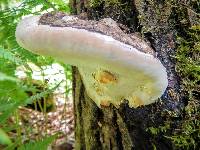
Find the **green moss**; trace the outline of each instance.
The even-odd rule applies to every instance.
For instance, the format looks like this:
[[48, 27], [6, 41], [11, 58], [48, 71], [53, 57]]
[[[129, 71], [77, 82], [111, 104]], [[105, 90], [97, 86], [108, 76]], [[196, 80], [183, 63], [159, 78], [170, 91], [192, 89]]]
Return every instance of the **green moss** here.
[[190, 28], [185, 37], [186, 38], [179, 38], [178, 40], [180, 45], [178, 48], [176, 56], [177, 60], [177, 62], [176, 69], [181, 78], [182, 82], [182, 87], [187, 94], [188, 96], [188, 104], [185, 108], [185, 115], [180, 126], [179, 127], [179, 131], [176, 131], [172, 137], [170, 137], [176, 146], [180, 147], [181, 148], [189, 149], [193, 148], [195, 149], [200, 142], [199, 140], [200, 138], [200, 103], [199, 99], [200, 95], [200, 25], [198, 25]]
[[89, 2], [89, 6], [92, 7], [98, 7], [102, 4], [104, 3], [106, 7], [107, 6], [116, 5], [120, 5], [121, 4], [119, 0], [92, 0], [90, 1]]
[[[118, 11], [121, 12], [123, 14], [125, 14], [125, 12], [131, 11], [131, 7], [133, 6], [130, 5], [130, 1], [123, 2], [122, 0], [93, 0], [89, 1], [89, 7], [94, 9], [96, 8], [103, 7], [103, 10], [106, 11], [101, 13], [106, 13], [107, 9], [112, 8], [110, 11], [110, 13], [112, 13], [112, 9], [113, 9], [118, 12]], [[104, 14], [107, 15], [109, 16], [109, 14]], [[118, 14], [121, 15], [120, 13]]]
[[199, 99], [200, 95], [200, 25], [194, 26], [187, 31], [187, 35], [183, 37], [179, 37], [177, 40], [179, 45], [177, 49], [176, 58], [177, 59], [176, 70], [181, 80], [181, 87], [187, 96], [187, 105], [184, 110], [183, 117], [179, 122], [179, 123], [175, 125], [171, 118], [175, 118], [171, 112], [168, 113], [169, 118], [167, 120], [164, 125], [157, 128], [151, 126], [148, 130], [156, 139], [156, 136], [163, 135], [174, 143], [176, 149], [196, 149], [200, 142], [200, 103]]
[[137, 9], [139, 13], [138, 18], [140, 25], [142, 25], [142, 34], [148, 32], [159, 32], [160, 29], [164, 30], [162, 29], [168, 28], [168, 21], [171, 14], [172, 8], [172, 4], [171, 6], [170, 1], [165, 3], [161, 1], [149, 0], [143, 1], [145, 0], [135, 0], [135, 4]]
[[183, 84], [184, 89], [190, 94], [190, 99], [196, 99], [195, 93], [198, 94], [200, 81], [200, 25], [198, 26], [193, 26], [193, 27], [189, 29], [188, 34], [185, 38], [179, 38], [178, 41], [180, 42], [180, 46], [178, 48], [176, 56], [177, 60], [176, 70], [182, 78]]
[[89, 1], [89, 7], [99, 7], [103, 2], [103, 0], [93, 0]]
[[87, 6], [87, 10], [90, 18], [100, 20], [98, 19], [104, 18], [108, 18], [108, 17], [113, 19], [119, 23], [123, 24], [129, 28], [130, 29], [135, 31], [137, 28], [137, 22], [138, 24], [137, 17], [137, 10], [136, 10], [133, 2], [131, 1], [133, 0], [125, 0], [127, 1], [121, 0], [92, 0], [88, 2]]

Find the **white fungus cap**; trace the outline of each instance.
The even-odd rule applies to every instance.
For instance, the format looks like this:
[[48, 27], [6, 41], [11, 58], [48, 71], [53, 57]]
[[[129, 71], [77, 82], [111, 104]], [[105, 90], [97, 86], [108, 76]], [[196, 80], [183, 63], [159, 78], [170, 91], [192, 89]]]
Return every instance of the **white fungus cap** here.
[[113, 37], [90, 31], [71, 27], [54, 27], [47, 25], [43, 25], [39, 24], [40, 16], [33, 16], [23, 19], [18, 25], [16, 31], [16, 39], [20, 46], [35, 53], [47, 56], [51, 56], [65, 63], [72, 65], [77, 66], [79, 70], [87, 92], [90, 98], [99, 106], [107, 106], [111, 103], [117, 107], [124, 101], [124, 99], [129, 101], [129, 107], [136, 107], [153, 103], [163, 94], [167, 87], [168, 83], [166, 69], [159, 60], [152, 55], [147, 53], [143, 53], [134, 47], [114, 39]]

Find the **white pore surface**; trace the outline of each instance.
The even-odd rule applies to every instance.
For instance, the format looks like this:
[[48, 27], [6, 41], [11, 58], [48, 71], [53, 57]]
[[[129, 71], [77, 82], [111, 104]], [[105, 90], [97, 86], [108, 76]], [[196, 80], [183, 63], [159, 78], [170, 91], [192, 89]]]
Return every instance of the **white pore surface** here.
[[[104, 35], [92, 32], [82, 29], [78, 29], [70, 27], [51, 27], [47, 25], [38, 25], [39, 16], [32, 16], [22, 20], [17, 27], [16, 32], [16, 39], [20, 46], [35, 53], [47, 56], [51, 56], [68, 64], [70, 64], [78, 67], [88, 94], [89, 96], [99, 106], [111, 103], [117, 107], [124, 99], [128, 99], [130, 107], [136, 107], [149, 104], [155, 102], [164, 92], [168, 84], [166, 69], [165, 68], [158, 59], [151, 55], [139, 51], [131, 46], [118, 41], [109, 36]], [[104, 71], [110, 72], [113, 77], [117, 80], [112, 82], [111, 76], [108, 76], [108, 80], [103, 77], [106, 82], [101, 82], [99, 79]]]

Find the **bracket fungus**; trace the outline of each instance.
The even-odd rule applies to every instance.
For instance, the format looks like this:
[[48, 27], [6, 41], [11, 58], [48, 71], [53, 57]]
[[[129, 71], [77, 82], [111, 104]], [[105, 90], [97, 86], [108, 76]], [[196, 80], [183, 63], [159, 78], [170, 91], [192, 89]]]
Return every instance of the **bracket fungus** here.
[[40, 16], [33, 16], [23, 19], [18, 25], [16, 31], [16, 39], [20, 46], [35, 53], [47, 56], [51, 56], [70, 65], [77, 66], [80, 73], [88, 95], [99, 107], [104, 106], [109, 106], [111, 102], [116, 108], [125, 100], [129, 100], [129, 107], [136, 107], [153, 103], [163, 94], [167, 87], [168, 83], [166, 69], [155, 55], [154, 51], [150, 48], [146, 42], [134, 35], [124, 33], [113, 19], [108, 18], [97, 21], [88, 20], [84, 20], [76, 16], [70, 16], [63, 13], [50, 13]]

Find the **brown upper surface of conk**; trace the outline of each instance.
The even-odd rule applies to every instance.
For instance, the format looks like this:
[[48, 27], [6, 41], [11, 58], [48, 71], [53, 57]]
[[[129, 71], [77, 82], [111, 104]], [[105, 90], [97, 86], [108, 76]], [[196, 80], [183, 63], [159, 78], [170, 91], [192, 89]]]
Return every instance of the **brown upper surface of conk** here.
[[[140, 38], [133, 34], [127, 34], [122, 31], [118, 25], [119, 24], [112, 19], [110, 18], [106, 18], [99, 20], [101, 21], [87, 20], [88, 19], [83, 20], [83, 17], [77, 15], [71, 16], [73, 15], [68, 15], [64, 13], [60, 12], [56, 13], [54, 12], [50, 12], [52, 13], [46, 13], [42, 15], [39, 21], [39, 24], [48, 25], [58, 27], [71, 27], [75, 28], [88, 30], [88, 31], [100, 33], [105, 35], [112, 36], [114, 39], [124, 43], [132, 46], [142, 52], [150, 54], [155, 56], [155, 53], [151, 47], [150, 49], [150, 46]], [[69, 17], [71, 19], [63, 19], [65, 16], [65, 18]]]

